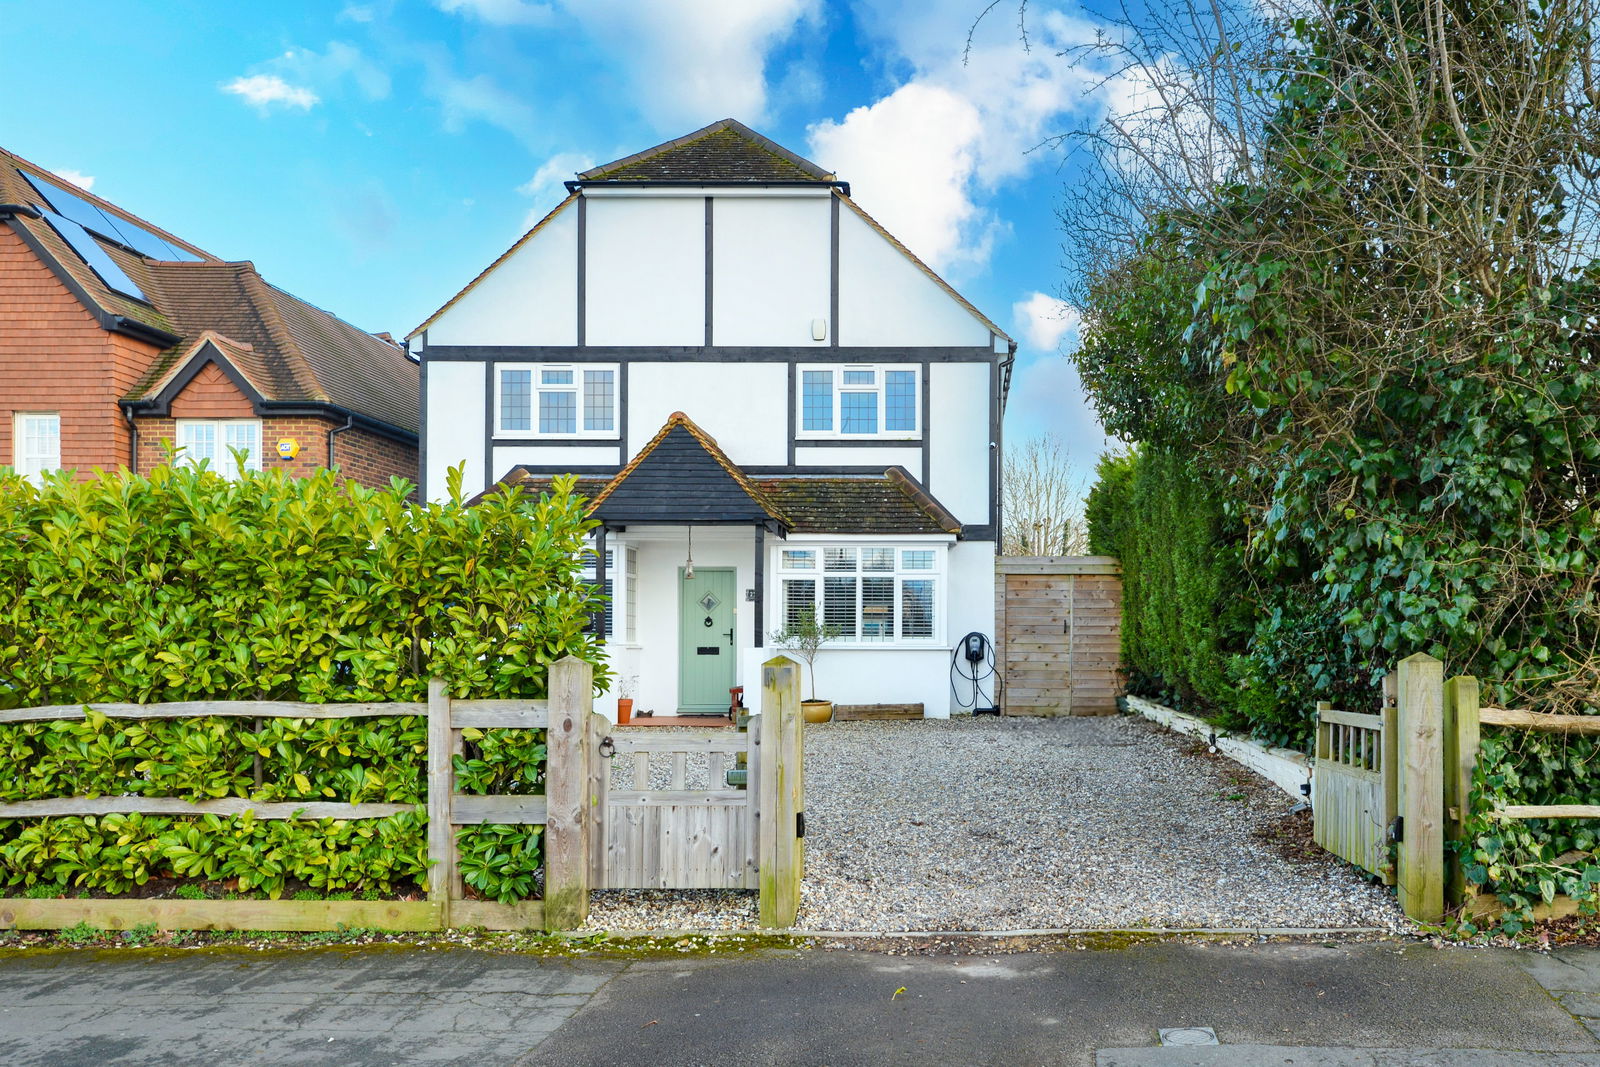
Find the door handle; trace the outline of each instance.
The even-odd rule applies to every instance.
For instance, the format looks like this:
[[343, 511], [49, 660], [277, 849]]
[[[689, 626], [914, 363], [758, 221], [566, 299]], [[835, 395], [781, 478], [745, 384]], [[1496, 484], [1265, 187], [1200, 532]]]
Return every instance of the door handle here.
[[730, 647], [733, 645], [735, 633], [734, 629], [730, 628], [726, 635], [729, 641]]

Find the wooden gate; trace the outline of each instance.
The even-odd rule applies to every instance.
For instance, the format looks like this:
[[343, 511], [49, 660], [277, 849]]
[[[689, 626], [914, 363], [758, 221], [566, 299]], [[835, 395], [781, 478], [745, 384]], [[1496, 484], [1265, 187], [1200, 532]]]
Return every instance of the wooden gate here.
[[[781, 656], [763, 665], [760, 713], [750, 720], [748, 730], [613, 730], [607, 737], [595, 737], [590, 761], [592, 818], [588, 826], [590, 882], [593, 888], [706, 888], [759, 889], [761, 921], [764, 926], [792, 926], [798, 905], [803, 849], [803, 766], [798, 665]], [[726, 779], [743, 753], [749, 778], [745, 787], [729, 785]]]
[[1002, 713], [1009, 715], [1115, 715], [1117, 697], [1123, 690], [1118, 668], [1120, 657], [1121, 583], [1119, 561], [1105, 556], [1063, 557], [1002, 557], [997, 561], [996, 604]]
[[1381, 878], [1385, 884], [1395, 884], [1395, 869], [1388, 850], [1388, 831], [1396, 813], [1396, 710], [1387, 677], [1380, 715], [1336, 711], [1326, 701], [1317, 705], [1315, 768], [1312, 780], [1314, 839], [1319, 846]]

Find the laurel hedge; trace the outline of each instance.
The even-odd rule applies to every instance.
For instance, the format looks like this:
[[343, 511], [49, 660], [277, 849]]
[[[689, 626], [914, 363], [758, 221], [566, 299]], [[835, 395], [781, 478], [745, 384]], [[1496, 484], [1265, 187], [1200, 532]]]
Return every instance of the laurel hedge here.
[[[302, 480], [251, 472], [231, 481], [201, 467], [98, 474], [82, 483], [63, 475], [35, 483], [0, 473], [0, 707], [193, 700], [421, 701], [435, 676], [457, 697], [543, 697], [549, 665], [570, 654], [593, 663], [601, 686], [607, 674], [589, 625], [597, 594], [581, 577], [584, 537], [592, 525], [566, 483], [535, 500], [511, 491], [465, 506], [456, 474], [446, 503], [415, 504], [403, 479], [375, 491], [324, 472]], [[404, 894], [426, 881], [425, 727], [418, 716], [343, 720], [201, 719], [129, 722], [92, 715], [85, 721], [0, 725], [0, 761], [14, 770], [0, 785], [0, 800], [109, 795], [408, 803], [418, 809], [385, 820], [257, 822], [248, 818], [117, 816], [0, 820], [0, 885], [125, 892], [158, 877], [196, 878], [276, 895], [297, 881], [315, 889]], [[502, 900], [533, 892], [541, 828], [487, 826], [460, 830], [465, 870], [478, 891]], [[456, 763], [463, 791], [537, 792], [543, 780], [543, 731], [489, 731]]]

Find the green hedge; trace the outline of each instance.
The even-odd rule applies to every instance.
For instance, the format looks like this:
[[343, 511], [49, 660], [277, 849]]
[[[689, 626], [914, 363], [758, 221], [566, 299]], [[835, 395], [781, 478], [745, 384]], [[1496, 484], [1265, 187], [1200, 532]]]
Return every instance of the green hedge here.
[[[456, 476], [449, 504], [412, 505], [407, 482], [372, 491], [323, 473], [301, 481], [255, 473], [231, 482], [205, 470], [160, 468], [149, 477], [106, 473], [82, 484], [58, 477], [37, 486], [0, 474], [0, 707], [184, 700], [419, 701], [436, 676], [458, 697], [544, 697], [549, 664], [571, 653], [590, 661], [604, 684], [598, 647], [587, 629], [596, 594], [579, 576], [586, 521], [581, 500], [562, 490], [533, 501], [514, 492], [463, 507]], [[158, 876], [222, 880], [276, 897], [292, 879], [316, 888], [393, 895], [426, 882], [425, 725], [419, 717], [317, 720], [212, 718], [128, 722], [91, 714], [86, 720], [0, 726], [0, 760], [15, 771], [0, 783], [0, 800], [109, 795], [411, 803], [417, 811], [376, 820], [257, 821], [249, 818], [116, 816], [0, 821], [0, 885], [122, 892]], [[507, 901], [531, 894], [540, 862], [541, 828], [486, 826], [459, 830], [464, 874], [479, 892]], [[455, 758], [460, 790], [467, 792], [540, 792], [545, 754], [543, 731], [487, 731], [470, 736], [468, 755]]]

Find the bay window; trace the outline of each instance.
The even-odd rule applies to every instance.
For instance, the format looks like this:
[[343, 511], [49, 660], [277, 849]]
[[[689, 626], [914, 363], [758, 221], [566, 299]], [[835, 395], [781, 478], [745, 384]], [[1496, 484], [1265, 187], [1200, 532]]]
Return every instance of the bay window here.
[[618, 435], [617, 414], [618, 364], [499, 364], [496, 376], [495, 432], [497, 436], [531, 438], [615, 439]]
[[797, 424], [799, 438], [824, 439], [857, 439], [861, 438], [916, 439], [921, 436], [920, 369], [917, 365], [871, 365], [839, 364], [831, 365], [803, 365], [798, 368], [799, 377]]
[[809, 609], [822, 624], [834, 627], [842, 644], [937, 643], [940, 635], [938, 586], [944, 553], [938, 549], [889, 546], [786, 547], [780, 551], [779, 572], [782, 620], [785, 625], [796, 624]]

